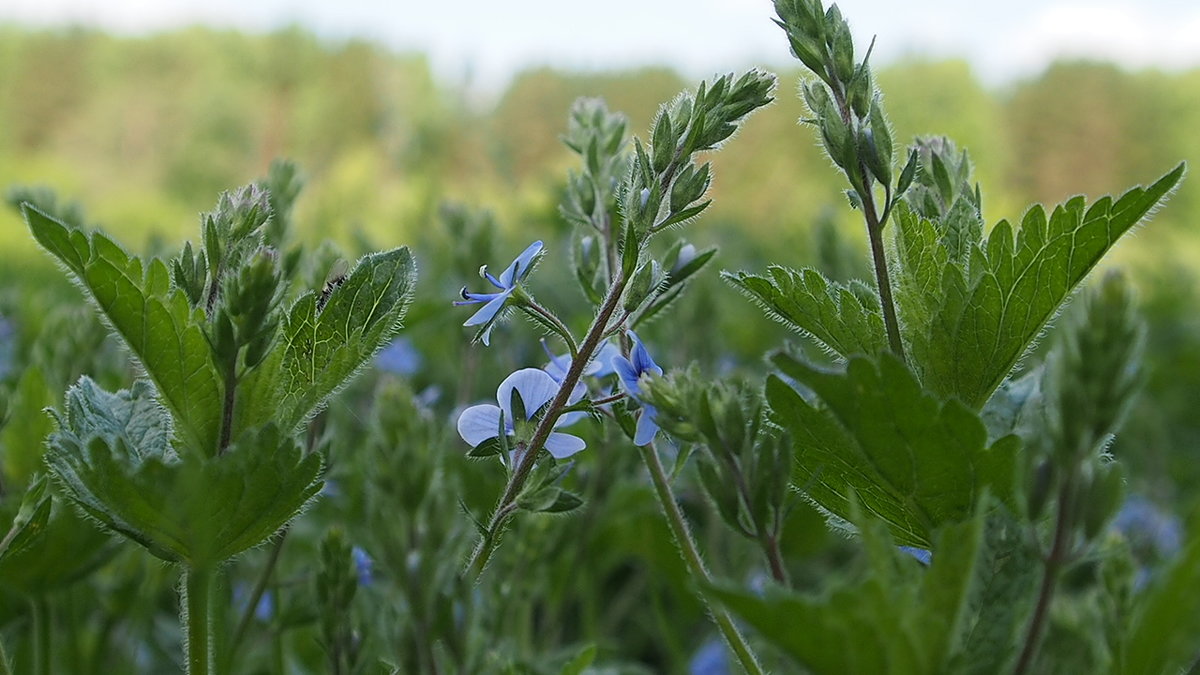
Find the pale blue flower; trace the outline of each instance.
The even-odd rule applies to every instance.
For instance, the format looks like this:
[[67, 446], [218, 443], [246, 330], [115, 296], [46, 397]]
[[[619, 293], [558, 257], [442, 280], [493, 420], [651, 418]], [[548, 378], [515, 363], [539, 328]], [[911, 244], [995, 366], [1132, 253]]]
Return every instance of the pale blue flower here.
[[898, 546], [899, 550], [911, 556], [925, 566], [929, 566], [932, 561], [932, 552], [928, 550], [909, 546]]
[[[477, 293], [469, 292], [464, 285], [461, 294], [463, 300], [455, 301], [454, 305], [483, 304], [483, 306], [465, 322], [463, 326], [471, 326], [488, 324], [494, 320], [507, 300], [511, 296], [519, 282], [527, 275], [536, 259], [543, 249], [543, 242], [539, 240], [531, 244], [504, 270], [498, 278], [487, 272], [486, 266], [481, 269], [481, 275], [499, 291], [491, 293]], [[483, 332], [482, 339], [485, 346], [489, 344], [490, 326]]]
[[730, 671], [725, 644], [715, 639], [711, 639], [695, 652], [688, 666], [689, 675], [729, 675]]
[[[512, 373], [500, 385], [497, 391], [497, 406], [488, 404], [476, 405], [468, 408], [458, 417], [457, 428], [460, 436], [473, 447], [499, 435], [502, 414], [506, 436], [515, 436], [514, 415], [511, 406], [513, 390], [518, 392], [525, 410], [526, 420], [533, 419], [536, 413], [557, 394], [560, 385], [545, 371], [534, 368], [525, 368]], [[557, 459], [564, 459], [584, 449], [587, 445], [582, 439], [565, 433], [551, 432], [545, 441], [544, 449]], [[573, 423], [579, 418], [563, 414], [554, 424], [555, 428]], [[582, 394], [574, 390], [566, 403], [573, 404], [582, 398]], [[526, 443], [531, 439], [518, 437], [517, 442]]]
[[379, 352], [375, 360], [377, 367], [381, 370], [404, 376], [410, 376], [416, 373], [421, 367], [422, 359], [419, 353], [414, 347], [411, 339], [401, 336], [392, 341], [389, 345]]
[[612, 358], [612, 366], [619, 378], [622, 386], [627, 395], [639, 401], [642, 407], [642, 413], [637, 423], [634, 440], [635, 445], [641, 446], [650, 443], [659, 429], [655, 421], [657, 411], [655, 407], [642, 400], [639, 379], [645, 375], [662, 376], [663, 370], [653, 360], [644, 345], [633, 331], [626, 331], [633, 344], [629, 358], [619, 355]]
[[352, 549], [352, 558], [356, 568], [358, 585], [364, 587], [373, 585], [373, 575], [374, 561], [366, 551], [355, 545]]
[[15, 344], [14, 335], [15, 331], [12, 323], [4, 317], [0, 315], [0, 378], [6, 377], [13, 369], [13, 359], [15, 348]]

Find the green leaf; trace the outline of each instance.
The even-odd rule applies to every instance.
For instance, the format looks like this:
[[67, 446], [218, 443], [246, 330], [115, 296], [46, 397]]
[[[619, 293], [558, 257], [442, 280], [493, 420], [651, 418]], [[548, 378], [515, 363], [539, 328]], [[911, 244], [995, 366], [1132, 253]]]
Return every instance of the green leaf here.
[[47, 489], [47, 481], [44, 475], [35, 479], [23, 496], [18, 510], [8, 531], [0, 539], [0, 564], [6, 562], [9, 557], [20, 553], [28, 549], [44, 534], [51, 510], [51, 497]]
[[98, 232], [88, 234], [71, 229], [26, 204], [24, 213], [32, 233], [39, 243], [62, 262], [92, 298], [104, 316], [129, 347], [153, 382], [174, 420], [175, 433], [184, 446], [203, 455], [216, 453], [221, 419], [223, 384], [212, 362], [211, 349], [202, 329], [203, 313], [193, 309], [182, 291], [171, 287], [169, 273], [163, 261], [153, 259], [143, 272], [142, 260], [128, 255], [110, 239]]
[[582, 648], [571, 658], [564, 664], [560, 670], [560, 675], [581, 675], [594, 662], [598, 648], [593, 644], [588, 644]]
[[768, 270], [768, 276], [723, 272], [722, 276], [744, 292], [771, 316], [795, 332], [813, 339], [822, 347], [843, 358], [856, 354], [874, 355], [886, 351], [888, 347], [882, 316], [877, 299], [853, 292], [851, 287], [827, 280], [822, 274], [811, 268], [796, 270], [772, 265]]
[[956, 396], [973, 409], [980, 409], [1039, 335], [1067, 297], [1119, 237], [1143, 219], [1174, 189], [1185, 171], [1182, 164], [1147, 188], [1135, 187], [1116, 200], [1106, 196], [1087, 208], [1083, 197], [1076, 197], [1055, 208], [1048, 219], [1040, 205], [1028, 210], [1014, 240], [1012, 226], [1005, 220], [997, 224], [984, 242], [968, 216], [953, 209], [941, 223], [922, 219], [903, 207], [897, 209], [899, 266], [898, 308], [914, 364], [918, 364], [923, 384], [941, 397]]
[[178, 456], [167, 442], [169, 422], [144, 382], [137, 382], [132, 390], [107, 393], [85, 378], [68, 392], [66, 412], [58, 417], [61, 428], [50, 436], [47, 464], [68, 498], [105, 528], [131, 538], [162, 559], [201, 568], [217, 564], [265, 540], [299, 512], [320, 489], [321, 458], [316, 454], [304, 455], [294, 440], [271, 425], [242, 434], [223, 454], [205, 459], [192, 454]]
[[322, 406], [331, 395], [347, 384], [356, 372], [398, 331], [409, 302], [415, 278], [415, 265], [408, 248], [402, 247], [364, 257], [342, 285], [334, 291], [320, 311], [313, 292], [300, 297], [289, 310], [281, 328], [279, 340], [261, 365], [247, 376], [239, 386], [234, 428], [236, 433], [272, 421], [290, 432]]
[[48, 388], [40, 367], [35, 364], [26, 368], [17, 383], [8, 404], [7, 420], [0, 429], [0, 474], [11, 484], [23, 485], [41, 466], [45, 437], [53, 428], [51, 419], [44, 413], [45, 408], [55, 404], [55, 396]]
[[975, 574], [974, 588], [967, 607], [961, 646], [949, 671], [963, 675], [988, 675], [1009, 671], [1016, 652], [1013, 647], [1023, 636], [1041, 577], [1040, 554], [1028, 535], [1028, 526], [1015, 518], [1007, 508], [995, 508], [988, 514]]
[[1200, 646], [1200, 580], [1200, 527], [1191, 527], [1187, 546], [1178, 553], [1171, 565], [1159, 572], [1145, 594], [1140, 597], [1121, 648], [1119, 672], [1125, 675], [1146, 675], [1180, 671], [1193, 661]]
[[785, 354], [777, 354], [772, 361], [786, 374], [816, 393], [824, 405], [815, 406], [776, 376], [768, 379], [767, 394], [774, 422], [791, 433], [795, 450], [793, 484], [807, 486], [808, 496], [826, 510], [846, 520], [850, 517], [850, 500], [853, 493], [866, 510], [885, 521], [900, 544], [930, 549], [932, 533], [941, 525], [966, 519], [985, 490], [1010, 504], [1014, 499], [1020, 442], [1016, 436], [1005, 436], [988, 447], [986, 430], [978, 415], [956, 400], [942, 401], [923, 389], [912, 372], [896, 357], [886, 352], [876, 360], [863, 357], [851, 358], [844, 372], [822, 372]]
[[963, 618], [982, 537], [982, 517], [977, 515], [964, 522], [944, 527], [937, 536], [938, 545], [932, 566], [927, 570], [898, 550], [879, 521], [858, 519], [858, 528], [866, 548], [870, 571], [860, 582], [841, 583], [816, 598], [773, 585], [761, 594], [723, 583], [707, 587], [706, 592], [751, 625], [767, 640], [815, 674], [876, 674], [917, 675], [944, 671], [956, 650], [962, 631]]

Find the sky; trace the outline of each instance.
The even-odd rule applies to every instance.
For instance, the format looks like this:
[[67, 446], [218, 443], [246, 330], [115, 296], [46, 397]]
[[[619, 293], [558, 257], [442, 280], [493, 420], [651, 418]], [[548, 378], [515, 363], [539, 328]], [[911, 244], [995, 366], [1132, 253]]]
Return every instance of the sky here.
[[[485, 91], [502, 89], [512, 75], [525, 67], [548, 65], [573, 69], [613, 69], [660, 63], [699, 77], [756, 65], [770, 68], [791, 64], [784, 36], [771, 22], [770, 0], [231, 0], [0, 0], [0, 21], [42, 26], [82, 24], [135, 35], [199, 23], [261, 32], [297, 23], [329, 39], [368, 38], [400, 51], [426, 52], [439, 75]], [[846, 0], [838, 4], [849, 19], [859, 46], [878, 38], [872, 62], [880, 64], [909, 55], [966, 58], [985, 82], [999, 84], [1036, 74], [1057, 56], [1115, 59], [1135, 68], [1158, 67], [1175, 70], [1200, 65], [1200, 0], [1012, 0], [984, 2], [957, 0]]]

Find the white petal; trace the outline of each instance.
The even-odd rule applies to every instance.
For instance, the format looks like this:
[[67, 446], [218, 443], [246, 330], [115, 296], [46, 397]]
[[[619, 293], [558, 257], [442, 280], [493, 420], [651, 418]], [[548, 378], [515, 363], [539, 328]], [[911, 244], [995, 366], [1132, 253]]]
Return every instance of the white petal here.
[[457, 428], [461, 438], [473, 447], [488, 439], [497, 437], [499, 427], [501, 410], [497, 406], [485, 404], [470, 407], [463, 411], [458, 418]]
[[536, 411], [553, 398], [558, 390], [559, 386], [548, 373], [536, 368], [524, 368], [516, 371], [508, 376], [500, 385], [497, 391], [497, 401], [503, 410], [507, 419], [513, 419], [511, 408], [511, 393], [515, 389], [519, 392], [526, 412], [526, 419], [530, 419]]
[[573, 455], [586, 448], [586, 443], [581, 439], [575, 436], [563, 433], [551, 433], [548, 437], [544, 445], [544, 449], [557, 459], [564, 459]]

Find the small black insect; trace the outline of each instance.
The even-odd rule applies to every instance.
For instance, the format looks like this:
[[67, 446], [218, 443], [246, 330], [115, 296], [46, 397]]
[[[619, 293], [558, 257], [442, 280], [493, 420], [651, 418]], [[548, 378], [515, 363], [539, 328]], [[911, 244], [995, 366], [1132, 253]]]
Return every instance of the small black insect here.
[[321, 292], [316, 303], [316, 308], [319, 313], [324, 308], [333, 292], [345, 282], [347, 278], [348, 266], [347, 261], [339, 259], [332, 267], [327, 277]]

